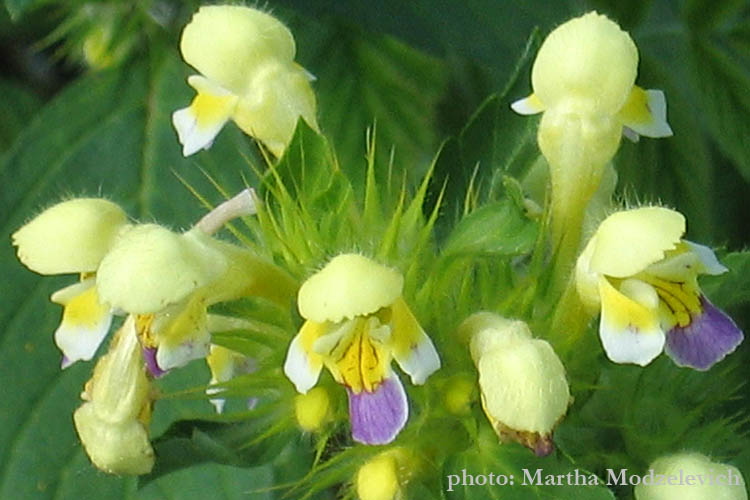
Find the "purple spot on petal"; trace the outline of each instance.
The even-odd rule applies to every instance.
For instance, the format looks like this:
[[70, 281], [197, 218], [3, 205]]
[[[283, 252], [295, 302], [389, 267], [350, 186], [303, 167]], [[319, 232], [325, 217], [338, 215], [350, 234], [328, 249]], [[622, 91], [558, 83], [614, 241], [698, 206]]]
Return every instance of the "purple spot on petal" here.
[[142, 347], [142, 353], [147, 369], [152, 376], [156, 378], [160, 377], [166, 373], [166, 370], [162, 370], [159, 366], [156, 359], [157, 348]]
[[674, 361], [677, 365], [690, 367], [702, 371], [707, 370], [737, 348], [743, 339], [743, 333], [728, 316], [709, 302], [705, 297], [700, 297], [703, 313], [692, 317], [692, 321], [685, 327], [675, 327], [667, 332], [666, 339], [665, 351]]
[[358, 442], [372, 445], [387, 444], [394, 440], [396, 436], [404, 426], [408, 417], [408, 404], [405, 391], [400, 381], [396, 375], [392, 374], [373, 392], [363, 391], [355, 395], [348, 387], [349, 403], [349, 410], [353, 439]]
[[65, 369], [74, 363], [65, 355], [63, 355], [61, 362], [61, 369]]

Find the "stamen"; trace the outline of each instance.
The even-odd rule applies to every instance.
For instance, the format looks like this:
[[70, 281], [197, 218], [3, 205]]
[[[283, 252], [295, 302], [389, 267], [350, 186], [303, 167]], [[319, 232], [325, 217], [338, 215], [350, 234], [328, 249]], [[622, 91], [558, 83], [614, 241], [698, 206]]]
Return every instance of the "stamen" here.
[[257, 213], [256, 196], [254, 189], [247, 188], [242, 191], [232, 198], [220, 204], [203, 217], [195, 226], [197, 228], [206, 234], [211, 235], [215, 234], [221, 227], [232, 219]]

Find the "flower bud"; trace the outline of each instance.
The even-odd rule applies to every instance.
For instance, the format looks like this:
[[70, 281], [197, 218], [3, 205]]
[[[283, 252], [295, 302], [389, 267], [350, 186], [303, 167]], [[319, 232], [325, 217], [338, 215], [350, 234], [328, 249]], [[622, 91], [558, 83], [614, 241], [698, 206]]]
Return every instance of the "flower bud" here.
[[476, 328], [471, 338], [471, 351], [478, 372], [483, 409], [498, 436], [503, 440], [514, 440], [533, 450], [537, 455], [544, 456], [552, 451], [552, 432], [567, 410], [570, 400], [570, 393], [563, 365], [548, 342], [533, 338], [525, 323], [496, 316], [493, 320], [486, 312], [469, 318], [469, 325]]
[[384, 452], [372, 458], [359, 469], [356, 479], [356, 490], [360, 500], [397, 500], [402, 498], [401, 485], [399, 481], [397, 455], [391, 452]]
[[128, 317], [113, 341], [109, 352], [99, 360], [95, 368], [93, 377], [86, 385], [82, 398], [86, 401], [74, 414], [75, 427], [87, 454], [95, 466], [106, 472], [114, 474], [146, 474], [152, 469], [154, 462], [154, 453], [149, 441], [148, 428], [151, 401], [149, 395], [150, 385], [146, 375], [140, 346], [136, 337], [132, 317]]
[[471, 404], [475, 398], [475, 386], [474, 381], [465, 376], [456, 376], [447, 382], [444, 392], [444, 402], [449, 412], [456, 415], [465, 415], [469, 413]]
[[325, 423], [329, 416], [330, 402], [330, 398], [327, 390], [321, 387], [316, 387], [304, 394], [300, 394], [295, 397], [295, 414], [299, 425], [305, 432], [314, 432], [320, 429]]
[[662, 457], [656, 460], [649, 466], [649, 470], [642, 482], [634, 488], [635, 500], [703, 500], [707, 499], [720, 500], [747, 500], [748, 496], [742, 475], [736, 467], [711, 461], [708, 457], [698, 453], [680, 453]]

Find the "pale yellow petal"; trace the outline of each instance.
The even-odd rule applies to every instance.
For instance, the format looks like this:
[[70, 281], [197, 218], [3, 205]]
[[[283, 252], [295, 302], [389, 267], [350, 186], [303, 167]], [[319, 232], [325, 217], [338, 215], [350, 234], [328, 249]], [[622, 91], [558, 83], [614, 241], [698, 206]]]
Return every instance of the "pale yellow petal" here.
[[410, 375], [412, 383], [416, 385], [424, 384], [427, 378], [433, 373], [439, 369], [441, 365], [440, 358], [434, 345], [429, 337], [424, 331], [403, 299], [399, 297], [391, 307], [391, 320], [392, 334], [390, 342], [393, 357], [404, 372]]
[[643, 207], [635, 209], [618, 212], [610, 216], [601, 223], [596, 233], [596, 242], [591, 255], [590, 268], [592, 272], [620, 278], [634, 275], [663, 258], [666, 252], [677, 247], [685, 230], [685, 217], [676, 211], [661, 207]]
[[548, 109], [556, 106], [564, 99], [574, 97], [581, 100], [581, 111], [613, 115], [622, 108], [635, 81], [638, 61], [637, 49], [630, 36], [611, 20], [595, 12], [591, 12], [562, 24], [551, 32], [542, 44], [532, 69], [532, 84], [535, 93]]
[[93, 277], [81, 282], [58, 291], [50, 298], [54, 302], [61, 303], [64, 307], [63, 316], [60, 324], [54, 334], [55, 343], [64, 355], [62, 367], [66, 368], [78, 360], [90, 360], [107, 334], [112, 322], [112, 314], [110, 309], [99, 302]]
[[685, 240], [684, 241], [691, 253], [697, 257], [699, 264], [696, 270], [699, 273], [713, 275], [719, 275], [728, 271], [728, 268], [720, 263], [714, 252], [710, 247]]
[[295, 52], [295, 44], [292, 34], [282, 23], [272, 16], [257, 9], [242, 6], [216, 5], [201, 7], [183, 31], [180, 44], [180, 49], [185, 61], [209, 79], [233, 93], [240, 95], [244, 93], [258, 66], [270, 59], [292, 62]]
[[526, 323], [519, 320], [509, 319], [494, 313], [486, 312], [479, 312], [470, 316], [459, 325], [458, 332], [460, 337], [469, 341], [470, 352], [475, 363], [485, 353], [498, 348], [502, 348], [514, 342], [530, 339], [532, 335]]
[[118, 233], [127, 223], [127, 215], [118, 205], [105, 199], [93, 198], [77, 198], [56, 204], [44, 211], [13, 234], [13, 243], [17, 248], [19, 260], [30, 269], [42, 274], [54, 274], [92, 272], [96, 270], [100, 262], [109, 249]]
[[98, 361], [93, 374], [82, 396], [86, 401], [74, 414], [75, 427], [86, 451], [94, 465], [108, 473], [119, 474], [147, 474], [154, 466], [154, 453], [148, 438], [148, 421], [150, 417], [150, 385], [146, 376], [140, 345], [136, 337], [133, 318], [128, 317], [111, 344], [109, 352]]
[[357, 316], [371, 314], [384, 307], [391, 305], [401, 294], [403, 287], [403, 277], [398, 271], [379, 264], [369, 258], [356, 254], [343, 254], [334, 258], [320, 271], [309, 278], [299, 290], [298, 299], [299, 311], [304, 318], [320, 323], [328, 321], [336, 323], [344, 319], [351, 319]]
[[149, 441], [148, 433], [143, 423], [136, 419], [112, 422], [104, 419], [96, 412], [96, 403], [86, 402], [74, 412], [73, 419], [80, 439], [89, 457], [96, 467], [110, 474], [120, 474], [137, 475], [149, 473], [153, 467], [155, 460], [154, 452]]
[[284, 373], [295, 386], [298, 392], [305, 394], [316, 384], [323, 365], [322, 357], [314, 351], [312, 346], [316, 339], [325, 334], [327, 325], [307, 320], [290, 344], [283, 369]]
[[537, 339], [525, 339], [485, 353], [479, 359], [477, 366], [479, 374], [479, 383], [483, 398], [483, 405], [491, 421], [498, 421], [514, 430], [544, 434], [549, 434], [565, 413], [570, 402], [570, 394], [564, 368], [551, 346], [545, 341]]
[[200, 296], [195, 295], [184, 304], [172, 305], [155, 315], [150, 327], [153, 338], [157, 345], [156, 361], [161, 370], [168, 370], [186, 365], [191, 360], [205, 358], [209, 353], [211, 336], [207, 326], [207, 319], [206, 306]]
[[101, 300], [113, 307], [130, 313], [145, 314], [159, 311], [167, 306], [181, 301], [198, 288], [215, 280], [228, 267], [225, 258], [213, 243], [210, 237], [199, 231], [177, 234], [155, 224], [145, 224], [134, 227], [121, 236], [102, 262], [97, 275], [97, 285]]
[[576, 288], [579, 296], [582, 302], [589, 310], [593, 311], [598, 310], [601, 302], [599, 292], [599, 281], [600, 275], [591, 269], [591, 259], [597, 244], [597, 237], [595, 234], [588, 242], [582, 253], [577, 260], [575, 271]]
[[511, 104], [511, 108], [517, 113], [523, 115], [532, 115], [544, 111], [545, 107], [541, 100], [534, 93], [524, 98], [515, 101]]
[[693, 452], [682, 452], [677, 454], [660, 457], [649, 465], [643, 476], [644, 480], [634, 488], [635, 500], [747, 500], [748, 496], [744, 479], [739, 469], [734, 466], [711, 461], [709, 457]]
[[259, 66], [237, 106], [232, 118], [244, 132], [264, 143], [275, 156], [280, 157], [291, 140], [299, 119], [303, 118], [312, 129], [318, 130], [316, 118], [316, 100], [306, 70], [295, 64], [272, 60]]

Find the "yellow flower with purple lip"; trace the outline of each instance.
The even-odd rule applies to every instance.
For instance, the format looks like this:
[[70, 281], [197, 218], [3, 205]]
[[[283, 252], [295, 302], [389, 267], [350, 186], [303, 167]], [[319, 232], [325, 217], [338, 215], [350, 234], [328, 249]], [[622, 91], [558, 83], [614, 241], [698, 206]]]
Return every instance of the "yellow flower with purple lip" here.
[[180, 48], [185, 61], [202, 74], [188, 77], [188, 84], [198, 92], [190, 107], [175, 111], [172, 120], [186, 156], [210, 147], [215, 137], [229, 120], [233, 120], [242, 131], [265, 144], [274, 155], [280, 156], [291, 139], [298, 120], [301, 116], [312, 128], [317, 129], [314, 94], [309, 83], [314, 79], [306, 70], [294, 62], [296, 48], [292, 33], [276, 18], [260, 10], [238, 5], [202, 6], [182, 33]]
[[618, 363], [633, 363], [645, 366], [664, 350], [678, 365], [705, 371], [732, 352], [743, 341], [743, 334], [729, 317], [710, 303], [700, 290], [697, 280], [699, 274], [718, 275], [728, 270], [719, 263], [711, 249], [682, 239], [685, 229], [685, 219], [679, 212], [660, 207], [643, 207], [615, 213], [603, 221], [579, 257], [576, 268], [576, 285], [582, 301], [594, 310], [601, 309], [600, 335], [604, 349], [611, 360]]
[[119, 233], [129, 227], [127, 216], [119, 206], [105, 199], [91, 198], [78, 198], [65, 201], [48, 208], [14, 233], [12, 237], [20, 261], [31, 270], [44, 275], [79, 273], [79, 282], [55, 292], [50, 298], [54, 302], [63, 305], [64, 309], [61, 322], [54, 334], [55, 342], [63, 353], [62, 368], [66, 367], [79, 360], [90, 360], [109, 330], [112, 320], [112, 309], [100, 300], [95, 276], [102, 260], [113, 244]]
[[440, 360], [432, 342], [422, 329], [402, 297], [403, 277], [396, 271], [357, 254], [343, 254], [336, 257], [303, 284], [298, 295], [298, 306], [305, 323], [290, 345], [283, 370], [299, 392], [304, 394], [316, 384], [322, 367], [326, 367], [336, 381], [347, 388], [353, 439], [364, 444], [383, 444], [391, 442], [405, 425], [408, 417], [408, 403], [403, 385], [391, 368], [392, 359], [411, 377], [412, 384], [421, 384], [440, 367]]

